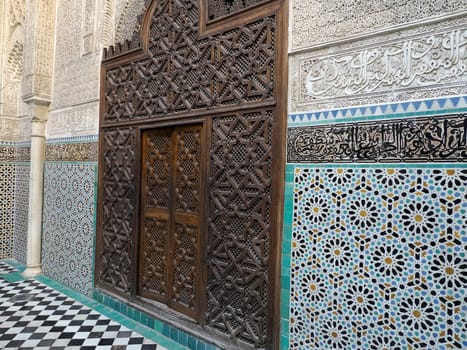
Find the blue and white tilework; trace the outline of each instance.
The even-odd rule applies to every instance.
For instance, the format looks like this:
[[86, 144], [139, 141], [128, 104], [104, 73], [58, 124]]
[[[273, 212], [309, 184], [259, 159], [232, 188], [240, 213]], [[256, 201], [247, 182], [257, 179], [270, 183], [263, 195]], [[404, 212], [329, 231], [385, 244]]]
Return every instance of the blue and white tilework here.
[[357, 121], [360, 120], [389, 118], [410, 117], [421, 115], [425, 116], [443, 113], [447, 114], [459, 112], [464, 112], [467, 108], [467, 96], [452, 96], [433, 99], [419, 100], [388, 103], [376, 105], [360, 106], [345, 108], [340, 108], [331, 110], [313, 111], [289, 114], [288, 119], [288, 127], [298, 126], [315, 125], [320, 122], [335, 122], [349, 120]]
[[421, 167], [407, 166], [349, 167], [304, 165], [294, 167], [290, 278], [289, 349], [467, 349], [467, 169], [458, 167]]
[[14, 208], [15, 176], [15, 165], [11, 162], [0, 162], [0, 237], [0, 259], [7, 259], [12, 257], [13, 253], [13, 242], [14, 220]]
[[42, 254], [44, 274], [86, 295], [91, 295], [92, 291], [93, 267], [93, 247], [95, 227], [95, 199], [96, 163], [58, 163], [46, 162], [45, 169]]
[[13, 254], [13, 258], [22, 264], [26, 264], [27, 227], [28, 223], [29, 188], [30, 165], [26, 163], [22, 163], [20, 164], [16, 164], [15, 177], [16, 175], [15, 184], [15, 198], [14, 221], [14, 231]]

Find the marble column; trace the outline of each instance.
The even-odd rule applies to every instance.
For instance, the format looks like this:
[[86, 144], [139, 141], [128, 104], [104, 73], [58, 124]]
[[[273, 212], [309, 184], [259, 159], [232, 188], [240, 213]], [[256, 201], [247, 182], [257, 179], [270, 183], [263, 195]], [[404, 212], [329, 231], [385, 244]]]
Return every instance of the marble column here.
[[[43, 182], [45, 153], [46, 131], [46, 124], [47, 120], [43, 117], [39, 117], [36, 115], [32, 117], [31, 136], [31, 155], [29, 205], [28, 230], [27, 235], [27, 267], [23, 274], [26, 277], [30, 277], [35, 276], [41, 273], [41, 251], [42, 229], [43, 188]], [[35, 106], [34, 109], [35, 112], [46, 116], [48, 112], [48, 106]]]

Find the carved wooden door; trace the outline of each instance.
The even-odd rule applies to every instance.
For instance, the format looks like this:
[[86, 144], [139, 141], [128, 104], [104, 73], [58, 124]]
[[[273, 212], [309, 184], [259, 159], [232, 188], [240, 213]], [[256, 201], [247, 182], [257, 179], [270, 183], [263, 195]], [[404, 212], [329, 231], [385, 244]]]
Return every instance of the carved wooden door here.
[[203, 146], [201, 140], [203, 131], [201, 125], [149, 130], [144, 132], [142, 138], [141, 223], [139, 265], [139, 295], [164, 303], [170, 307], [193, 318], [197, 318], [199, 313], [199, 294], [201, 270], [200, 264], [201, 186]]

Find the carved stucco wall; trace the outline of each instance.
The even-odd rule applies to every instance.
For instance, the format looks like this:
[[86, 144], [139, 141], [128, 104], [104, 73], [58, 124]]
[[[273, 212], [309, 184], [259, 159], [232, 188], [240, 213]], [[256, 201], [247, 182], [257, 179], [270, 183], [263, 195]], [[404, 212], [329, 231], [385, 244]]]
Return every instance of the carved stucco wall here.
[[76, 1], [68, 0], [59, 0], [57, 6], [56, 49], [54, 78], [53, 83], [53, 96], [48, 125], [48, 138], [66, 137], [97, 134], [98, 118], [99, 77], [100, 53], [102, 48], [101, 37], [98, 31], [99, 27], [99, 20], [97, 16], [101, 12], [97, 2], [85, 0]]
[[355, 105], [437, 97], [444, 95], [454, 95], [467, 93], [466, 43], [467, 39], [467, 16], [458, 18], [401, 30], [372, 37], [334, 45], [324, 48], [291, 54], [289, 75], [290, 85], [289, 112], [295, 112], [332, 108]]
[[132, 37], [137, 24], [137, 16], [144, 11], [144, 1], [112, 0], [101, 2], [86, 0], [75, 1], [71, 0], [59, 0], [57, 11], [56, 50], [52, 106], [48, 126], [48, 138], [56, 138], [97, 134], [98, 124], [99, 75], [102, 49], [117, 42], [121, 42]]
[[21, 98], [21, 81], [23, 77], [24, 34], [24, 26], [25, 14], [24, 1], [20, 0], [2, 1], [1, 8], [2, 18], [0, 24], [0, 132], [0, 140], [16, 141], [21, 140], [26, 140], [29, 136], [29, 128], [21, 128], [22, 124], [21, 120], [26, 114], [26, 107]]
[[145, 0], [137, 0], [133, 1], [129, 0], [115, 0], [116, 5], [115, 16], [115, 43], [122, 42], [125, 40], [130, 40], [136, 28], [137, 20], [138, 15], [144, 12]]
[[380, 348], [403, 349], [464, 349], [467, 345], [464, 334], [467, 326], [463, 312], [466, 308], [467, 259], [465, 254], [467, 199], [466, 191], [467, 61], [467, 9], [464, 1], [446, 0], [332, 1], [310, 0], [291, 0], [291, 33], [289, 55], [289, 102], [286, 194], [284, 224], [282, 311], [282, 349], [373, 349]]
[[444, 15], [455, 15], [465, 11], [465, 2], [461, 0], [384, 0], [380, 1], [366, 0], [355, 1], [339, 0], [328, 1], [324, 0], [292, 0], [291, 17], [292, 33], [291, 42], [292, 50], [320, 45], [340, 40], [371, 34], [389, 29], [415, 24], [423, 20], [439, 18]]

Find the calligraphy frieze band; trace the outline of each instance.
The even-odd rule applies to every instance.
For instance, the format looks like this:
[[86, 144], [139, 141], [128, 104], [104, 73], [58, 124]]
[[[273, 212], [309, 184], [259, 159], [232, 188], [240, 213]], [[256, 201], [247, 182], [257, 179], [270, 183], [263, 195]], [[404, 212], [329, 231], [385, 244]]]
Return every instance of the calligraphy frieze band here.
[[381, 45], [372, 45], [349, 51], [336, 54], [310, 57], [300, 61], [300, 103], [306, 103], [326, 99], [344, 97], [352, 97], [356, 94], [372, 94], [411, 88], [424, 88], [444, 84], [458, 84], [462, 81], [467, 81], [467, 28], [462, 27], [439, 33], [427, 33], [401, 41], [397, 40]]
[[7, 145], [0, 143], [0, 161], [5, 162], [13, 162], [18, 161], [26, 162], [30, 160], [30, 146], [25, 146]]
[[370, 122], [289, 128], [288, 141], [288, 163], [372, 162], [467, 162], [467, 114], [462, 114], [444, 116]]
[[7, 145], [1, 145], [0, 143], [0, 161], [12, 161], [16, 160], [16, 156], [15, 147]]
[[46, 147], [46, 161], [85, 161], [96, 162], [98, 154], [98, 146], [97, 142], [86, 142], [84, 143], [56, 144], [48, 144]]

